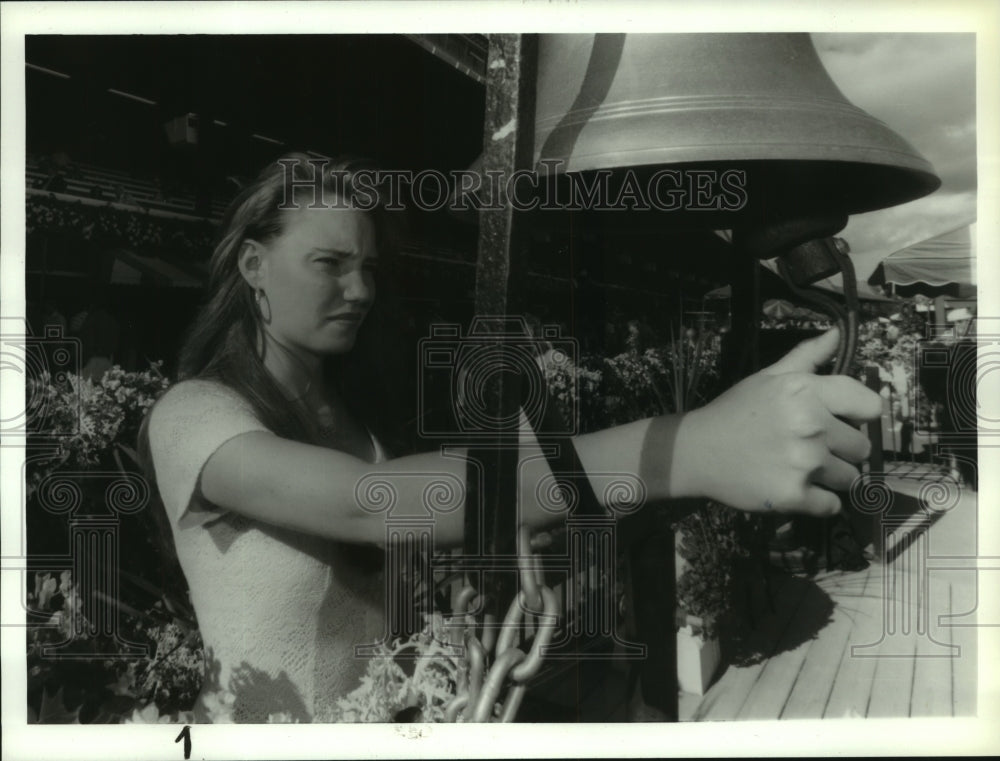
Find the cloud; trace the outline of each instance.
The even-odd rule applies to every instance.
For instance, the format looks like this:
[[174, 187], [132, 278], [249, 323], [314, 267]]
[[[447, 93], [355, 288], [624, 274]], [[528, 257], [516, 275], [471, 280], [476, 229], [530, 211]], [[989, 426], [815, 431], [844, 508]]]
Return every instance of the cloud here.
[[854, 216], [841, 234], [849, 243], [859, 280], [866, 279], [882, 259], [897, 250], [976, 220], [976, 67], [975, 36], [971, 34], [813, 34], [813, 40], [825, 68], [846, 98], [899, 133], [934, 166], [943, 183], [940, 189], [929, 196], [897, 207]]
[[971, 34], [815, 34], [813, 38], [818, 52], [832, 79], [851, 102], [883, 121], [906, 139], [933, 164], [943, 181], [942, 191], [955, 194], [976, 188], [976, 152], [975, 37]]

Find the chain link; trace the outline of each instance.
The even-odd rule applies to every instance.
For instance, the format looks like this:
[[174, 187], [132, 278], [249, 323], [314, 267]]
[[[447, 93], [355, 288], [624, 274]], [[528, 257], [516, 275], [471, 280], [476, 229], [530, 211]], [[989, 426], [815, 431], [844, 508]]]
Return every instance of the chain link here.
[[540, 567], [533, 567], [537, 556], [531, 552], [530, 541], [530, 533], [527, 525], [520, 525], [518, 533], [518, 562], [522, 593], [529, 608], [534, 611], [541, 611], [543, 604], [539, 587], [545, 582]]
[[539, 618], [539, 627], [533, 639], [531, 648], [525, 660], [512, 670], [510, 676], [516, 682], [522, 684], [536, 675], [539, 671], [543, 662], [543, 649], [550, 644], [558, 624], [558, 599], [555, 593], [547, 587], [543, 586], [539, 588], [544, 602], [544, 612]]
[[527, 686], [523, 684], [515, 684], [510, 689], [507, 697], [503, 705], [499, 718], [499, 723], [508, 723], [513, 722], [515, 718], [524, 696], [527, 690]]
[[460, 712], [470, 703], [470, 694], [462, 694], [451, 700], [444, 710], [444, 716], [445, 722], [452, 723], [457, 723]]
[[511, 648], [496, 658], [490, 669], [482, 689], [476, 702], [471, 718], [471, 722], [484, 722], [489, 721], [501, 689], [504, 685], [510, 671], [527, 657], [525, 653], [518, 648]]
[[[467, 657], [467, 670], [457, 686], [457, 694], [444, 709], [445, 720], [454, 722], [465, 716], [465, 721], [484, 722], [492, 719], [497, 700], [504, 686], [510, 684], [498, 715], [499, 722], [513, 722], [527, 690], [526, 683], [538, 673], [543, 663], [543, 649], [551, 643], [559, 621], [559, 601], [555, 592], [544, 584], [544, 575], [536, 555], [532, 552], [530, 531], [523, 524], [518, 530], [518, 562], [520, 589], [508, 608], [498, 636], [493, 614], [483, 614], [482, 638], [476, 636], [476, 622], [469, 610], [471, 603], [480, 595], [473, 586], [465, 586], [457, 596], [448, 631], [449, 642], [456, 645], [464, 641]], [[530, 650], [526, 653], [516, 645], [522, 641], [526, 624], [526, 614], [536, 623]], [[495, 656], [487, 673], [484, 668], [495, 642]]]
[[470, 697], [470, 703], [474, 705], [482, 688], [488, 652], [470, 629], [466, 638], [466, 644], [468, 655], [469, 668], [468, 675], [468, 693]]

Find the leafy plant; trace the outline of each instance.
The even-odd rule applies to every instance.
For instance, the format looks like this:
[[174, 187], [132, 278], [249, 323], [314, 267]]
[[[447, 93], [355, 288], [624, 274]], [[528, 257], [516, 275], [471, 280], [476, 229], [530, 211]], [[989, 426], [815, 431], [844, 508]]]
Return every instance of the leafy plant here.
[[670, 342], [666, 347], [662, 357], [656, 357], [655, 367], [665, 370], [670, 398], [669, 412], [683, 413], [703, 404], [709, 399], [715, 390], [715, 385], [719, 378], [718, 363], [721, 352], [721, 340], [718, 334], [704, 330], [697, 330], [680, 324], [676, 331], [672, 330]]
[[28, 380], [27, 396], [33, 410], [43, 415], [48, 427], [44, 434], [54, 442], [54, 452], [48, 460], [30, 460], [27, 481], [28, 499], [33, 498], [41, 481], [50, 474], [58, 470], [79, 472], [101, 468], [111, 470], [122, 469], [121, 453], [134, 459], [134, 446], [143, 417], [155, 401], [168, 387], [170, 381], [160, 372], [161, 362], [156, 362], [143, 372], [129, 372], [116, 365], [108, 369], [98, 382], [69, 373], [63, 382], [55, 382], [47, 372]]
[[892, 414], [895, 420], [906, 420], [912, 416], [918, 429], [926, 429], [932, 425], [932, 411], [933, 407], [919, 381], [917, 374], [919, 348], [926, 331], [924, 318], [916, 311], [916, 304], [912, 302], [901, 302], [897, 313], [891, 319], [872, 314], [859, 324], [857, 354], [851, 369], [851, 374], [864, 381], [865, 367], [877, 367], [882, 383], [893, 388], [894, 394]]
[[645, 346], [638, 329], [631, 330], [624, 351], [609, 357], [585, 355], [577, 365], [567, 361], [555, 363], [542, 358], [542, 365], [551, 398], [568, 423], [574, 422], [572, 415], [577, 415], [578, 430], [593, 431], [655, 415], [683, 412], [706, 402], [716, 391], [719, 378], [718, 365], [722, 341], [716, 332], [687, 327], [680, 323], [667, 342], [654, 342]]
[[[132, 712], [152, 706], [162, 715], [176, 714], [192, 704], [200, 689], [203, 668], [201, 645], [197, 630], [189, 629], [175, 620], [162, 621], [151, 613], [133, 611], [136, 615], [122, 616], [117, 637], [91, 633], [80, 592], [68, 571], [63, 571], [57, 579], [50, 571], [35, 574], [35, 591], [27, 594], [30, 623], [27, 633], [28, 704], [30, 721], [41, 723], [117, 723]], [[146, 645], [149, 657], [124, 656], [123, 641]]]
[[450, 702], [457, 697], [468, 680], [468, 665], [465, 658], [451, 655], [446, 647], [448, 636], [442, 616], [435, 614], [422, 630], [405, 640], [397, 640], [390, 646], [381, 645], [382, 652], [368, 661], [367, 670], [358, 687], [338, 701], [332, 716], [317, 718], [322, 721], [339, 722], [370, 722], [411, 721], [440, 722], [445, 720], [445, 710]]
[[678, 605], [685, 611], [702, 619], [701, 633], [704, 638], [713, 638], [717, 633], [720, 622], [734, 613], [748, 575], [753, 572], [756, 561], [766, 546], [769, 523], [765, 516], [748, 514], [709, 500], [704, 506], [686, 516], [675, 525], [680, 534], [679, 553], [686, 561], [686, 566], [677, 583]]
[[[579, 368], [565, 364], [545, 369], [551, 395], [562, 409], [578, 409], [583, 413], [582, 430], [594, 430], [655, 415], [685, 412], [707, 402], [718, 391], [721, 338], [715, 331], [695, 329], [678, 320], [667, 341], [644, 345], [638, 329], [631, 330], [624, 351], [608, 358], [584, 357]], [[715, 636], [718, 622], [733, 611], [741, 594], [742, 577], [749, 571], [765, 542], [767, 519], [750, 516], [712, 501], [707, 503], [674, 524], [681, 537], [680, 553], [687, 563], [678, 583], [678, 605], [688, 613], [702, 618], [701, 633], [705, 638]]]
[[[184, 591], [142, 578], [163, 578], [164, 559], [156, 542], [157, 529], [150, 525], [154, 508], [123, 519], [118, 525], [121, 554], [118, 574], [119, 588], [116, 600], [97, 590], [81, 590], [75, 585], [70, 571], [38, 573], [26, 595], [29, 619], [27, 642], [29, 718], [39, 722], [117, 722], [132, 714], [177, 715], [191, 706], [201, 687], [203, 654], [194, 616]], [[143, 416], [169, 384], [156, 363], [144, 372], [128, 372], [114, 365], [96, 382], [70, 374], [59, 384], [46, 375], [29, 382], [28, 397], [43, 415], [48, 427], [44, 433], [55, 443], [48, 459], [30, 461], [27, 475], [29, 551], [65, 552], [68, 517], [54, 516], [42, 508], [38, 487], [48, 476], [64, 471], [77, 481], [83, 500], [82, 511], [104, 506], [104, 481], [86, 477], [91, 473], [140, 473], [133, 448]], [[86, 619], [93, 605], [100, 603], [117, 607], [118, 635], [94, 634]], [[125, 642], [147, 646], [146, 658]]]

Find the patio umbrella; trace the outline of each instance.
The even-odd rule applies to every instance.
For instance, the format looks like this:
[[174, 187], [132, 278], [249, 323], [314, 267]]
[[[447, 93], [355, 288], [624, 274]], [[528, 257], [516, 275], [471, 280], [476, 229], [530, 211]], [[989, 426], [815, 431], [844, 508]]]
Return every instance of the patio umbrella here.
[[976, 291], [974, 272], [975, 255], [970, 222], [895, 252], [884, 259], [869, 278], [868, 283], [872, 285], [894, 285], [897, 294], [907, 296], [918, 294], [929, 296], [947, 295], [955, 297], [973, 297]]
[[796, 314], [796, 307], [789, 301], [782, 299], [771, 299], [764, 303], [762, 311], [765, 316], [774, 319], [783, 319], [791, 317]]
[[730, 299], [732, 296], [732, 289], [731, 285], [725, 285], [706, 292], [702, 297], [707, 300], [726, 299]]
[[198, 289], [203, 286], [202, 280], [171, 261], [151, 256], [142, 256], [134, 252], [122, 249], [115, 252], [110, 275], [110, 283], [121, 285], [154, 285]]
[[790, 319], [820, 321], [829, 321], [828, 316], [802, 306], [798, 306], [789, 301], [782, 299], [770, 299], [764, 303], [762, 310], [763, 314], [768, 317], [774, 319]]

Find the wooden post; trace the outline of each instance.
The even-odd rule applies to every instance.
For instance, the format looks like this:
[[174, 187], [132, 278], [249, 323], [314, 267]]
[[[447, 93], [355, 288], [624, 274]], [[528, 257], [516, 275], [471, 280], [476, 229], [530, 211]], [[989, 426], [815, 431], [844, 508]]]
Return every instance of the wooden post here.
[[[518, 169], [532, 168], [537, 44], [534, 35], [491, 35], [488, 55], [482, 175], [488, 180], [491, 172], [505, 178]], [[677, 683], [675, 607], [676, 603], [672, 531], [664, 529], [648, 539], [633, 558], [639, 579], [634, 595], [639, 640], [647, 644], [649, 657], [640, 670], [645, 703], [660, 710], [666, 720], [677, 720]], [[482, 194], [488, 207], [481, 210], [476, 282], [476, 317], [497, 318], [523, 313], [523, 294], [527, 279], [527, 235], [521, 218], [506, 204], [497, 204], [495, 187]], [[493, 442], [469, 448], [470, 459], [483, 465], [484, 487], [478, 494], [470, 489], [465, 516], [465, 553], [472, 553], [475, 548], [489, 556], [513, 556], [516, 551], [516, 494], [517, 452], [505, 447], [502, 431]], [[520, 402], [519, 378], [514, 374], [497, 377], [486, 398], [499, 418], [507, 418]], [[502, 620], [507, 604], [513, 599], [515, 578], [510, 572], [486, 573], [483, 586], [489, 600], [488, 610]], [[494, 327], [502, 328], [502, 320], [497, 319]], [[469, 484], [473, 483], [470, 464]]]
[[[876, 478], [881, 481], [884, 470], [882, 426], [881, 418], [868, 424], [868, 436], [871, 443], [871, 454], [869, 458], [870, 474], [872, 478]], [[881, 386], [877, 367], [869, 366], [865, 368], [865, 385], [876, 393], [879, 393]]]
[[730, 332], [723, 348], [722, 366], [723, 380], [729, 386], [758, 370], [759, 362], [759, 323], [760, 315], [759, 292], [759, 261], [736, 246], [730, 251], [729, 276], [731, 287], [731, 309]]
[[[517, 170], [531, 168], [533, 157], [537, 38], [533, 35], [500, 34], [490, 36], [487, 71], [482, 177], [489, 186], [491, 173], [506, 180]], [[518, 215], [493, 188], [483, 193], [486, 207], [481, 209], [476, 281], [476, 317], [492, 319], [479, 325], [498, 331], [506, 328], [503, 318], [523, 313], [522, 301], [527, 279], [525, 231]], [[465, 517], [465, 552], [479, 551], [493, 557], [516, 555], [516, 497], [518, 452], [505, 446], [504, 432], [498, 431], [494, 444], [470, 449], [470, 460], [481, 462], [484, 479], [482, 493], [474, 494], [471, 487]], [[487, 416], [507, 420], [520, 404], [520, 380], [515, 374], [495, 373], [487, 393]], [[509, 572], [487, 573], [483, 582], [491, 610], [500, 621], [515, 591], [515, 576]], [[469, 484], [474, 484], [470, 465]]]
[[943, 333], [947, 325], [946, 315], [947, 309], [947, 298], [943, 295], [937, 295], [934, 300], [934, 314], [935, 328], [938, 335]]
[[[880, 484], [884, 482], [884, 466], [881, 415], [878, 420], [870, 422], [867, 427], [871, 448], [868, 475], [870, 482]], [[883, 528], [884, 516], [878, 513], [872, 520], [873, 527], [872, 538], [874, 555], [880, 559], [884, 559], [886, 547]], [[869, 388], [879, 394], [881, 384], [877, 367], [869, 366], [865, 368], [865, 384]]]
[[657, 526], [649, 536], [640, 540], [631, 548], [630, 561], [636, 640], [647, 647], [647, 657], [639, 669], [642, 702], [661, 711], [663, 721], [676, 722], [679, 716], [679, 688], [677, 658], [675, 535], [667, 526]]

